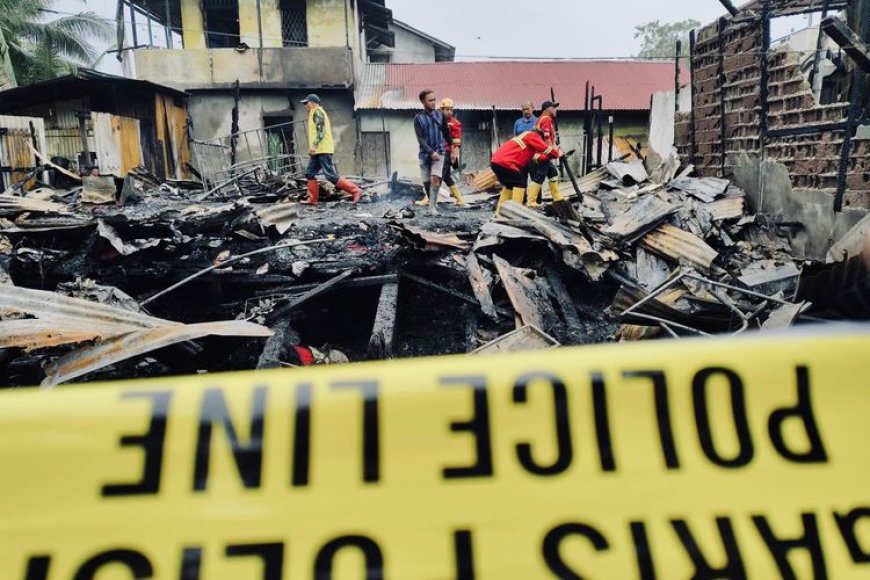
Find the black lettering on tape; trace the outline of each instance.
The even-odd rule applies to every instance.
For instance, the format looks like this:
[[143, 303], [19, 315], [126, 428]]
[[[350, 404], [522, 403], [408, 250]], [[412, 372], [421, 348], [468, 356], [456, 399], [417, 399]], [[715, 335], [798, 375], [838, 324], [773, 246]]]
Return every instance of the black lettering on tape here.
[[[714, 367], [703, 369], [696, 373], [692, 381], [693, 401], [697, 430], [702, 450], [708, 459], [716, 465], [726, 468], [739, 468], [748, 465], [754, 457], [754, 447], [749, 428], [745, 397], [745, 391], [742, 380], [732, 369]], [[734, 425], [740, 449], [734, 458], [725, 458], [718, 452], [714, 443], [707, 398], [708, 392], [708, 385], [711, 379], [718, 376], [724, 377], [728, 382]]]
[[262, 580], [282, 580], [283, 576], [284, 556], [284, 544], [280, 542], [275, 543], [229, 545], [225, 548], [225, 553], [228, 558], [245, 557], [258, 557], [262, 562]]
[[134, 483], [112, 483], [103, 485], [100, 492], [103, 497], [156, 494], [159, 492], [162, 468], [164, 447], [168, 415], [172, 393], [168, 391], [137, 391], [121, 393], [121, 400], [138, 399], [151, 399], [151, 414], [148, 430], [144, 433], [137, 435], [125, 435], [121, 437], [119, 444], [121, 448], [128, 447], [141, 447], [144, 453], [144, 457], [142, 473], [140, 480]]
[[211, 445], [212, 425], [217, 422], [221, 425], [229, 441], [236, 466], [245, 488], [259, 488], [261, 482], [265, 404], [267, 395], [267, 386], [253, 388], [249, 435], [247, 443], [241, 441], [232, 422], [225, 398], [221, 389], [211, 388], [204, 391], [200, 412], [200, 420], [197, 439], [193, 483], [193, 491], [205, 491], [208, 485]]
[[606, 385], [603, 376], [600, 372], [592, 372], [591, 377], [593, 405], [597, 445], [601, 467], [604, 472], [615, 472], [617, 468], [611, 434]]
[[344, 389], [355, 389], [360, 390], [363, 397], [363, 432], [362, 436], [363, 474], [363, 481], [367, 483], [377, 483], [380, 478], [379, 408], [379, 389], [377, 381], [359, 381], [357, 382], [342, 382], [333, 384], [332, 387], [339, 390]]
[[[768, 424], [768, 429], [771, 441], [777, 451], [783, 458], [796, 463], [824, 463], [828, 461], [828, 456], [822, 440], [812, 407], [810, 391], [809, 369], [805, 366], [796, 367], [798, 403], [793, 407], [778, 409], [771, 414]], [[807, 437], [808, 447], [807, 451], [795, 451], [786, 444], [783, 426], [789, 420], [796, 421], [802, 424]]]
[[643, 370], [641, 371], [629, 371], [623, 372], [623, 378], [643, 378], [648, 379], [652, 382], [659, 435], [666, 466], [670, 470], [680, 469], [680, 464], [677, 451], [670, 411], [667, 379], [664, 371], [654, 370]]
[[45, 555], [38, 556], [33, 556], [29, 558], [25, 572], [24, 580], [47, 580], [50, 569], [51, 561], [51, 556]]
[[180, 580], [200, 580], [202, 555], [202, 548], [196, 547], [183, 548], [181, 559], [181, 563], [179, 577]]
[[473, 414], [471, 419], [467, 421], [455, 421], [450, 423], [450, 430], [455, 433], [469, 432], [475, 439], [476, 461], [471, 466], [449, 467], [443, 468], [443, 478], [448, 479], [483, 477], [492, 477], [494, 473], [487, 386], [485, 376], [469, 376], [467, 377], [445, 377], [440, 379], [440, 386], [453, 388], [458, 387], [473, 389]]
[[74, 575], [73, 580], [97, 580], [98, 574], [103, 567], [121, 565], [127, 568], [134, 580], [145, 580], [153, 578], [154, 572], [153, 566], [146, 556], [139, 552], [128, 549], [116, 549], [97, 554], [84, 562]]
[[333, 563], [336, 556], [339, 551], [346, 548], [355, 548], [362, 552], [365, 562], [365, 580], [384, 580], [384, 561], [382, 553], [376, 542], [368, 537], [357, 535], [350, 535], [334, 539], [324, 545], [316, 556], [314, 567], [314, 580], [333, 580]]
[[656, 580], [656, 575], [654, 561], [649, 542], [645, 524], [642, 522], [630, 522], [630, 527], [638, 568], [638, 576], [639, 580]]
[[672, 520], [671, 524], [678, 536], [695, 569], [694, 574], [690, 576], [691, 580], [710, 580], [726, 578], [730, 580], [746, 580], [746, 571], [730, 518], [720, 517], [715, 520], [726, 553], [726, 564], [716, 569], [710, 562], [710, 559], [705, 556], [689, 530], [687, 522], [683, 520]]
[[534, 460], [530, 443], [517, 443], [516, 450], [518, 459], [523, 468], [531, 474], [543, 476], [551, 476], [560, 474], [566, 471], [571, 465], [573, 457], [567, 389], [564, 383], [556, 376], [550, 373], [542, 372], [532, 372], [524, 375], [517, 379], [513, 389], [513, 403], [527, 403], [529, 385], [538, 381], [545, 381], [550, 384], [553, 393], [554, 407], [554, 420], [558, 450], [556, 460], [551, 465], [542, 465]]
[[561, 580], [583, 580], [584, 576], [569, 567], [562, 558], [560, 551], [562, 541], [570, 536], [580, 536], [589, 540], [596, 551], [604, 551], [608, 549], [609, 545], [605, 537], [596, 529], [583, 523], [565, 523], [554, 528], [547, 533], [543, 542], [543, 557], [548, 568]]
[[834, 513], [835, 520], [853, 561], [858, 564], [866, 564], [870, 563], [870, 549], [862, 547], [857, 537], [856, 529], [858, 521], [864, 518], [870, 518], [870, 508], [864, 507], [855, 509], [844, 515]]
[[810, 554], [813, 570], [813, 579], [818, 580], [824, 580], [828, 578], [816, 516], [805, 512], [801, 517], [804, 529], [802, 537], [789, 540], [780, 539], [775, 536], [770, 525], [764, 516], [753, 516], [752, 520], [766, 544], [775, 561], [783, 580], [797, 580], [797, 576], [788, 559], [789, 553], [793, 550], [805, 550]]
[[454, 533], [454, 547], [456, 567], [456, 580], [475, 580], [475, 571], [473, 547], [473, 536], [471, 530], [456, 530]]
[[308, 384], [301, 384], [297, 386], [295, 400], [295, 417], [293, 447], [291, 481], [292, 487], [303, 487], [309, 484], [311, 457], [311, 416], [312, 386]]

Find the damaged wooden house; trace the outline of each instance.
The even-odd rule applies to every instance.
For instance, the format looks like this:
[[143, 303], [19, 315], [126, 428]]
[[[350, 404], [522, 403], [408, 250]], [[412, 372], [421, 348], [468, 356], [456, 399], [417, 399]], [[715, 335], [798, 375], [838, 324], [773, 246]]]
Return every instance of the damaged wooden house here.
[[79, 174], [92, 173], [93, 167], [102, 175], [123, 179], [132, 169], [140, 167], [160, 179], [184, 179], [190, 177], [189, 164], [187, 94], [176, 89], [144, 81], [115, 76], [87, 69], [77, 69], [74, 73], [47, 81], [3, 91], [0, 101], [0, 161], [4, 190], [38, 166], [53, 159], [71, 172]]

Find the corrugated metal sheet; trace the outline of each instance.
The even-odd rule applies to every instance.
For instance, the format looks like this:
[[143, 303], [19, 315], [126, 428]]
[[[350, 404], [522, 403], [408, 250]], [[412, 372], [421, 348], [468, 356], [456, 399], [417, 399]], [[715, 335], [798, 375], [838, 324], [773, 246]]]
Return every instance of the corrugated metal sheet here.
[[[5, 135], [0, 135], [0, 165], [9, 167], [18, 168], [35, 167], [36, 161], [27, 145], [31, 140], [30, 124], [33, 123], [36, 139], [36, 144], [44, 152], [46, 147], [46, 134], [43, 120], [39, 118], [8, 116], [0, 116], [0, 128], [6, 129]], [[5, 182], [0, 178], [0, 186], [8, 185], [24, 177], [24, 173], [18, 172], [5, 175]]]
[[641, 240], [641, 246], [650, 251], [674, 261], [688, 263], [704, 271], [709, 271], [718, 254], [715, 250], [698, 237], [669, 224], [663, 224], [655, 230], [644, 236]]
[[36, 319], [10, 320], [0, 321], [0, 348], [18, 347], [30, 350], [94, 340], [99, 342], [69, 352], [46, 366], [46, 377], [41, 386], [50, 387], [119, 361], [169, 345], [210, 335], [229, 336], [268, 337], [273, 333], [266, 327], [245, 321], [231, 320], [186, 325], [115, 306], [45, 291], [0, 284], [0, 313], [28, 314]]
[[[435, 90], [438, 97], [448, 96], [456, 101], [458, 108], [466, 110], [489, 110], [494, 106], [499, 110], [518, 110], [522, 101], [530, 99], [537, 105], [550, 97], [551, 86], [563, 110], [584, 110], [585, 87], [587, 80], [604, 99], [603, 108], [613, 110], [649, 110], [651, 96], [654, 92], [674, 89], [674, 67], [673, 62], [663, 61], [499, 61], [495, 62], [456, 62], [417, 64], [366, 64], [356, 96], [356, 109], [386, 109], [407, 110], [420, 108], [418, 93], [426, 87]], [[684, 71], [685, 83], [689, 77]]]
[[94, 131], [97, 161], [101, 174], [125, 177], [130, 169], [141, 165], [142, 157], [139, 120], [117, 116], [105, 113], [93, 112], [92, 116]]

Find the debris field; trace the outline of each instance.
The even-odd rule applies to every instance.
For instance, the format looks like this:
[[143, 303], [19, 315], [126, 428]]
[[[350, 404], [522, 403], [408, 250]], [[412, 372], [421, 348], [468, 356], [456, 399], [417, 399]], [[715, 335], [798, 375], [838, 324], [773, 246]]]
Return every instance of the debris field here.
[[437, 217], [413, 203], [423, 192], [418, 184], [394, 178], [379, 181], [353, 177], [366, 191], [361, 203], [353, 204], [324, 182], [320, 206], [304, 206], [304, 178], [259, 166], [206, 191], [199, 182], [160, 182], [143, 171], [134, 172], [120, 185], [105, 177], [72, 178], [47, 164], [0, 197], [0, 385], [20, 386], [248, 369], [295, 366], [288, 354], [297, 345], [339, 349], [352, 361], [463, 353], [478, 354], [662, 337], [677, 338], [783, 328], [807, 321], [869, 318], [868, 263], [861, 255], [828, 264], [808, 264], [791, 257], [790, 227], [750, 214], [744, 192], [720, 178], [697, 178], [673, 156], [653, 168], [634, 158], [615, 161], [561, 187], [566, 200], [533, 209], [508, 201], [494, 219], [498, 188], [487, 171], [467, 179], [466, 206], [457, 206], [443, 193]]

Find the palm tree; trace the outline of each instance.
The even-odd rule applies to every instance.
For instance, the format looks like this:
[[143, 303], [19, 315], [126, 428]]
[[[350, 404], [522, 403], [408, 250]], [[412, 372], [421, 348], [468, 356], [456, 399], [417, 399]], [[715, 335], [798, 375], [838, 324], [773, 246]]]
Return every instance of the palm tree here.
[[54, 78], [69, 72], [76, 66], [91, 66], [97, 58], [98, 52], [90, 42], [94, 40], [107, 41], [111, 38], [112, 29], [109, 22], [92, 12], [84, 12], [73, 15], [64, 15], [49, 21], [44, 17], [53, 12], [51, 8], [55, 0], [0, 0], [0, 29], [8, 47], [8, 53], [18, 84], [26, 84]]

